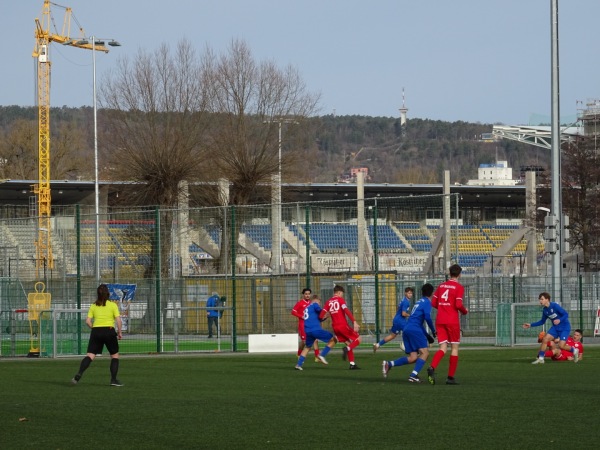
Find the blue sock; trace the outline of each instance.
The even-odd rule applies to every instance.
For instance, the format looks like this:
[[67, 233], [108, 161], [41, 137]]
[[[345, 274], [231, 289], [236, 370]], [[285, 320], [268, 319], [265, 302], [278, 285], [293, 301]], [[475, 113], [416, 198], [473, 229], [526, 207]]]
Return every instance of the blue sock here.
[[574, 353], [575, 347], [570, 347], [570, 352], [573, 353]]
[[414, 369], [415, 375], [418, 374], [423, 367], [425, 363], [425, 361], [419, 358], [418, 358], [415, 364], [415, 368]]
[[305, 361], [305, 356], [303, 356], [301, 355], [298, 360], [297, 364], [298, 366], [302, 366], [304, 361]]
[[395, 366], [400, 366], [408, 364], [408, 358], [405, 356], [393, 361], [392, 360], [392, 365]]
[[381, 346], [385, 344], [386, 343], [384, 339], [383, 339], [379, 341], [378, 345]]
[[331, 348], [329, 347], [325, 347], [325, 349], [321, 351], [320, 356], [324, 357], [330, 352]]
[[538, 357], [542, 359], [544, 359], [545, 353], [544, 351], [540, 351], [538, 354]]

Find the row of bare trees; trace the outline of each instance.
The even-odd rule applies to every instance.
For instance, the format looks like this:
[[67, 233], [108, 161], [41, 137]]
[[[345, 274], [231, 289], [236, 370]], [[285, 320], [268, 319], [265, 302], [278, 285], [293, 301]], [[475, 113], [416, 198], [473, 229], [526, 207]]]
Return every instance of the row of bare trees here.
[[[224, 178], [230, 181], [230, 204], [247, 204], [260, 182], [267, 182], [278, 170], [278, 127], [274, 120], [283, 117], [303, 118], [313, 115], [316, 111], [319, 96], [308, 91], [297, 69], [292, 67], [280, 68], [270, 61], [257, 62], [244, 41], [233, 40], [226, 53], [219, 55], [207, 48], [200, 56], [189, 41], [181, 40], [173, 51], [166, 43], [151, 53], [141, 49], [134, 59], [121, 58], [116, 72], [107, 78], [101, 90], [101, 103], [106, 113], [104, 118], [103, 155], [111, 173], [106, 173], [110, 178], [141, 182], [144, 188], [136, 191], [128, 200], [138, 203], [171, 206], [176, 205], [181, 181], [213, 181]], [[203, 202], [211, 206], [219, 203], [215, 190], [207, 189]], [[301, 124], [286, 131], [286, 142], [297, 138], [303, 129]], [[282, 163], [285, 169], [290, 162], [287, 157]]]
[[[200, 56], [188, 40], [181, 40], [173, 51], [166, 43], [150, 54], [141, 49], [134, 59], [121, 59], [116, 72], [107, 78], [101, 90], [101, 103], [106, 113], [104, 119], [103, 156], [109, 170], [106, 174], [110, 178], [139, 182], [137, 188], [124, 198], [130, 203], [163, 206], [161, 220], [168, 228], [174, 217], [171, 208], [178, 203], [182, 181], [216, 182], [220, 179], [229, 180], [229, 197], [225, 201], [213, 184], [201, 191], [200, 204], [213, 206], [244, 205], [254, 196], [260, 184], [267, 182], [279, 171], [279, 135], [278, 120], [293, 118], [299, 122], [299, 128], [286, 130], [287, 142], [301, 135], [302, 118], [315, 114], [319, 96], [308, 91], [297, 70], [292, 67], [280, 68], [271, 61], [257, 62], [245, 42], [235, 39], [224, 54], [219, 55], [207, 48]], [[216, 217], [222, 233], [220, 255], [217, 261], [219, 274], [228, 272], [228, 244], [239, 232], [240, 220], [235, 228], [226, 227], [226, 211]], [[164, 239], [160, 251], [164, 275], [171, 239]], [[153, 257], [147, 275], [152, 275], [158, 260]], [[286, 157], [281, 166], [287, 168], [290, 161]]]

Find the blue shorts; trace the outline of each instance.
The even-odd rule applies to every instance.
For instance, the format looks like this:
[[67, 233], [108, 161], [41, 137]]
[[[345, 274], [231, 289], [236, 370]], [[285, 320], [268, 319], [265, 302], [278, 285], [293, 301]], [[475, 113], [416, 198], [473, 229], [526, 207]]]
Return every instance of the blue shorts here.
[[390, 333], [395, 333], [396, 335], [400, 334], [403, 330], [406, 324], [406, 319], [404, 318], [394, 318], [392, 326], [389, 330]]
[[555, 338], [559, 338], [562, 341], [566, 341], [569, 336], [571, 331], [571, 327], [570, 322], [564, 322], [566, 323], [561, 322], [558, 326], [552, 326], [546, 333], [551, 335]]
[[403, 340], [405, 349], [405, 353], [409, 354], [414, 352], [418, 352], [422, 348], [427, 348], [429, 344], [428, 343], [426, 336], [422, 328], [418, 328], [406, 327], [403, 331]]
[[311, 331], [305, 330], [306, 334], [306, 346], [311, 348], [316, 340], [320, 340], [326, 343], [330, 341], [333, 337], [333, 333], [323, 329], [315, 330]]

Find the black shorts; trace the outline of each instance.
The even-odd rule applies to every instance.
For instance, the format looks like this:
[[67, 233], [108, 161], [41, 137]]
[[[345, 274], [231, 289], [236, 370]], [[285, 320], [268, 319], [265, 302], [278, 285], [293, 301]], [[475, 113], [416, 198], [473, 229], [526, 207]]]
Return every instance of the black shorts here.
[[119, 352], [119, 345], [117, 333], [114, 327], [95, 327], [92, 328], [88, 345], [87, 353], [97, 354], [101, 354], [105, 345], [111, 356]]

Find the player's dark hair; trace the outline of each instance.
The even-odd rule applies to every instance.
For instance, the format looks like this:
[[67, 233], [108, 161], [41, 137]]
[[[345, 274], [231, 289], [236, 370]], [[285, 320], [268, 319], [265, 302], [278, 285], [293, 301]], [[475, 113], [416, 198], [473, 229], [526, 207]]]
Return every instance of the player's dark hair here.
[[583, 335], [583, 331], [580, 329], [575, 329], [574, 332], [577, 332], [581, 334], [582, 335]]
[[434, 288], [432, 284], [428, 283], [427, 283], [423, 285], [421, 289], [422, 295], [425, 297], [431, 297], [434, 291]]
[[543, 292], [539, 294], [538, 299], [541, 299], [541, 297], [547, 298], [549, 301], [551, 298], [551, 297], [549, 293], [547, 292]]
[[102, 284], [98, 286], [97, 291], [97, 299], [95, 302], [96, 306], [105, 306], [106, 304], [107, 299], [108, 301], [110, 295], [108, 287], [106, 284]]
[[406, 293], [410, 292], [414, 292], [414, 288], [410, 287], [406, 287], [404, 291]]
[[335, 294], [335, 292], [340, 292], [344, 293], [345, 291], [343, 287], [339, 285], [335, 285], [333, 290]]
[[312, 290], [309, 288], [304, 288], [302, 291], [302, 295], [303, 295], [307, 292], [312, 293]]
[[457, 277], [461, 274], [462, 270], [461, 266], [457, 264], [454, 264], [449, 267], [449, 273], [451, 277]]

